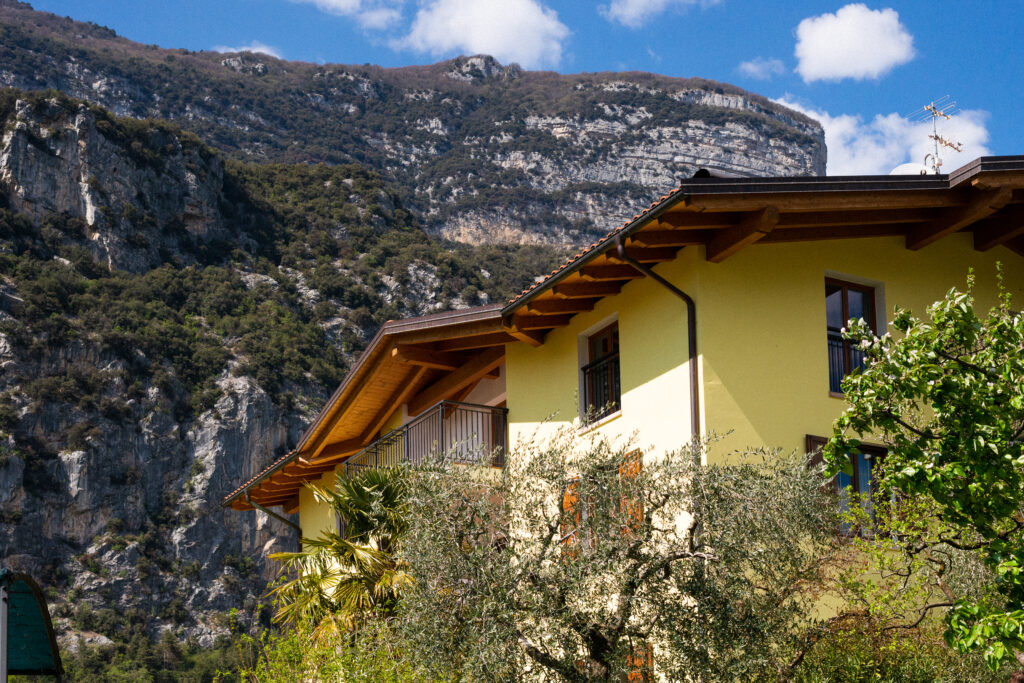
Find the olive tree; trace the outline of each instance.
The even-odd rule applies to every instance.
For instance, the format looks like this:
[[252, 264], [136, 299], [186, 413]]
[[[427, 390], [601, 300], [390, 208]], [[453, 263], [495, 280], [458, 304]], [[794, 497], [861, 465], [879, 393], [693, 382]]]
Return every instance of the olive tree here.
[[822, 491], [820, 469], [808, 468], [805, 458], [766, 452], [748, 454], [736, 465], [702, 466], [703, 442], [659, 456], [597, 438], [585, 440], [568, 430], [519, 448], [508, 457], [505, 472], [445, 461], [414, 472], [409, 485], [409, 533], [402, 552], [413, 582], [405, 594], [400, 620], [420, 659], [475, 680], [641, 680], [653, 670], [670, 680], [744, 678], [785, 670], [805, 642], [803, 632], [810, 624], [824, 558], [832, 552], [835, 526], [834, 505]]
[[845, 378], [843, 388], [849, 407], [835, 425], [833, 435], [824, 452], [831, 474], [851, 468], [849, 454], [856, 451], [862, 438], [884, 441], [890, 451], [878, 470], [879, 488], [876, 498], [882, 527], [874, 556], [890, 576], [900, 576], [904, 586], [918, 585], [920, 601], [918, 620], [934, 610], [946, 616], [948, 642], [963, 651], [982, 650], [992, 669], [1013, 655], [1024, 664], [1024, 420], [1024, 318], [1014, 310], [1000, 278], [1000, 300], [986, 315], [975, 312], [972, 274], [965, 292], [955, 289], [929, 308], [925, 319], [898, 308], [892, 324], [897, 335], [875, 336], [863, 321], [852, 321], [848, 334], [867, 354], [866, 368]]

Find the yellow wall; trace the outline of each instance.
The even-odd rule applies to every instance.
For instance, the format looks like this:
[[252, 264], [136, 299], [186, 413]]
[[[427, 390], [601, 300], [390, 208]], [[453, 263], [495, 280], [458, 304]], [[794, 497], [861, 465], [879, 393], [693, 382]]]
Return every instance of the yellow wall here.
[[[986, 307], [995, 302], [995, 263], [1002, 260], [1009, 287], [1018, 305], [1024, 301], [1024, 259], [1001, 247], [982, 254], [973, 249], [970, 235], [954, 235], [916, 252], [906, 250], [900, 237], [750, 246], [718, 265], [704, 261], [702, 248], [684, 249], [675, 261], [657, 266], [658, 272], [696, 299], [701, 383], [702, 424], [705, 430], [729, 435], [713, 446], [711, 458], [718, 461], [741, 449], [766, 446], [802, 452], [806, 434], [826, 435], [845, 403], [829, 395], [825, 321], [824, 281], [826, 274], [879, 283], [885, 304], [877, 310], [880, 323], [890, 320], [895, 303], [920, 313], [953, 286], [963, 287], [969, 267], [976, 269], [978, 305]], [[596, 428], [610, 437], [639, 432], [639, 445], [662, 451], [682, 446], [690, 437], [686, 356], [685, 308], [682, 302], [648, 278], [627, 284], [619, 295], [602, 300], [593, 312], [575, 316], [568, 327], [551, 332], [541, 348], [512, 343], [507, 348], [507, 386], [511, 444], [530, 436], [549, 415], [555, 418], [541, 430], [572, 421], [578, 414], [578, 338], [592, 326], [617, 314], [619, 322], [622, 396], [620, 415]]]
[[[337, 531], [337, 524], [333, 511], [328, 505], [320, 504], [315, 500], [311, 491], [304, 486], [299, 493], [299, 523], [304, 537], [315, 538], [325, 531]], [[333, 471], [325, 474], [319, 479], [312, 482], [326, 488], [334, 488], [336, 481], [336, 475]]]

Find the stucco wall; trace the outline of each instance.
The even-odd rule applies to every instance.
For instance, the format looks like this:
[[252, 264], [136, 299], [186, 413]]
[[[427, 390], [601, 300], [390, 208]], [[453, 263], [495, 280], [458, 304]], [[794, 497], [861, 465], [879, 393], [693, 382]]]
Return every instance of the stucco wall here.
[[[920, 313], [953, 286], [963, 287], [969, 267], [976, 269], [978, 305], [986, 307], [995, 302], [995, 263], [1001, 260], [1013, 298], [1024, 306], [1024, 259], [1001, 247], [982, 254], [973, 249], [970, 235], [953, 235], [917, 252], [906, 250], [900, 237], [751, 246], [719, 264], [705, 262], [701, 248], [684, 249], [675, 261], [657, 266], [657, 271], [696, 299], [700, 360], [702, 424], [706, 430], [725, 435], [712, 449], [711, 460], [726, 459], [737, 450], [764, 446], [803, 451], [805, 434], [827, 435], [831, 424], [844, 408], [842, 399], [829, 396], [825, 319], [824, 282], [826, 276], [840, 276], [879, 284], [879, 323], [889, 321], [895, 303]], [[652, 446], [655, 453], [685, 444], [690, 434], [686, 360], [685, 309], [682, 302], [655, 283], [646, 279], [628, 283], [619, 295], [605, 299], [592, 312], [576, 316], [568, 327], [551, 332], [541, 348], [509, 344], [506, 361], [511, 444], [578, 417], [578, 337], [600, 322], [617, 315], [619, 322], [622, 395], [620, 414], [596, 428], [611, 437], [639, 433], [639, 446]]]

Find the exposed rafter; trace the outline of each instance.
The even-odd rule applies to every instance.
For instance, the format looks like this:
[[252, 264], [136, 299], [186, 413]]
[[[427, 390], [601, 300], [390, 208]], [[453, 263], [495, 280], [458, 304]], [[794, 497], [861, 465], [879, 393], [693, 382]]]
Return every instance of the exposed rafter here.
[[771, 232], [779, 222], [779, 209], [773, 205], [761, 209], [744, 218], [740, 223], [719, 233], [706, 247], [706, 257], [709, 262], [719, 263], [743, 248], [760, 240]]
[[439, 401], [444, 399], [477, 380], [486, 374], [500, 366], [504, 359], [504, 347], [497, 347], [483, 350], [474, 355], [466, 364], [435, 382], [426, 388], [408, 402], [409, 415], [417, 415]]
[[514, 324], [514, 329], [521, 331], [541, 330], [567, 326], [570, 322], [572, 316], [567, 314], [563, 315], [526, 315], [517, 315], [513, 318]]
[[[628, 256], [642, 263], [653, 263], [666, 262], [674, 259], [678, 251], [678, 248], [672, 247], [639, 247], [631, 245], [625, 247]], [[613, 253], [607, 253], [606, 256], [610, 261], [621, 262]]]
[[567, 300], [550, 298], [536, 300], [528, 304], [527, 309], [532, 312], [552, 314], [572, 314], [591, 311], [598, 299], [577, 299]]
[[321, 447], [311, 456], [310, 460], [317, 464], [327, 462], [331, 462], [348, 457], [361, 449], [363, 445], [360, 438], [355, 438], [329, 444]]
[[364, 446], [369, 444], [392, 415], [396, 409], [409, 400], [417, 389], [417, 385], [423, 378], [431, 367], [425, 365], [418, 368], [386, 401], [375, 417], [363, 432], [361, 439]]
[[1012, 200], [1012, 188], [1000, 188], [998, 189], [975, 192], [967, 205], [960, 208], [944, 212], [941, 217], [929, 224], [911, 229], [906, 236], [906, 248], [913, 250], [918, 250], [946, 236], [954, 233], [994, 213]]
[[612, 264], [606, 265], [593, 265], [583, 266], [580, 271], [582, 276], [595, 280], [629, 280], [642, 278], [644, 275], [629, 265]]
[[992, 248], [1006, 243], [1024, 234], [1024, 204], [1018, 204], [1003, 208], [1002, 210], [974, 225], [974, 248], [979, 251], [986, 251]]
[[392, 358], [398, 361], [422, 367], [449, 371], [453, 370], [463, 364], [465, 358], [455, 353], [434, 351], [417, 346], [406, 344], [398, 344], [391, 350]]
[[436, 345], [437, 349], [441, 351], [456, 351], [471, 350], [502, 345], [515, 341], [516, 337], [510, 336], [509, 331], [505, 331], [478, 335], [474, 336], [438, 341]]
[[657, 246], [671, 246], [678, 247], [704, 244], [716, 231], [706, 229], [698, 230], [643, 230], [636, 233], [631, 238], [633, 242], [652, 247]]
[[618, 282], [569, 282], [560, 284], [554, 286], [554, 293], [563, 297], [570, 298], [591, 298], [607, 296], [618, 294], [621, 289], [622, 284]]
[[534, 347], [542, 346], [546, 332], [545, 330], [526, 330], [520, 329], [515, 326], [507, 327], [508, 333], [516, 339]]

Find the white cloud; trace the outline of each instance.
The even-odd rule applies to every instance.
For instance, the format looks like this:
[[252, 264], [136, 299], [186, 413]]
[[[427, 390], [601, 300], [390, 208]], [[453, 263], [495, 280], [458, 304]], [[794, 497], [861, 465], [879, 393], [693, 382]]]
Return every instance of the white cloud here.
[[[824, 129], [828, 157], [827, 175], [885, 175], [901, 163], [922, 163], [926, 154], [934, 152], [934, 143], [928, 137], [932, 130], [930, 121], [920, 122], [909, 121], [896, 113], [877, 115], [867, 123], [859, 116], [844, 114], [833, 116], [826, 112], [803, 106], [786, 96], [775, 101], [780, 104], [800, 112], [820, 122]], [[939, 149], [943, 164], [940, 172], [948, 173], [976, 158], [990, 153], [986, 146], [989, 136], [986, 126], [987, 112], [979, 110], [966, 110], [958, 113], [952, 120], [940, 123], [939, 134], [963, 144], [963, 151], [959, 153], [949, 149]]]
[[742, 75], [761, 80], [767, 80], [777, 75], [781, 75], [786, 70], [782, 61], [774, 58], [767, 59], [760, 57], [756, 57], [755, 59], [743, 62], [739, 64], [738, 69]]
[[405, 48], [437, 55], [458, 52], [473, 54], [488, 54], [503, 62], [516, 62], [527, 68], [558, 65], [562, 55], [562, 42], [569, 36], [569, 29], [559, 21], [557, 13], [541, 4], [538, 0], [504, 0], [500, 3], [486, 2], [479, 0], [429, 0], [420, 6], [408, 36], [391, 44], [397, 48]]
[[872, 10], [863, 4], [850, 4], [841, 8], [834, 14], [825, 14], [804, 19], [796, 29], [797, 40], [795, 52], [798, 62], [796, 70], [807, 84], [816, 80], [835, 81], [850, 78], [858, 80], [879, 78], [895, 67], [911, 60], [915, 55], [912, 36], [900, 22], [898, 13], [894, 9]]
[[241, 52], [247, 51], [255, 53], [262, 53], [277, 58], [282, 58], [282, 54], [280, 50], [259, 41], [254, 40], [249, 45], [242, 45], [235, 47], [220, 45], [215, 46], [211, 49], [216, 52], [226, 53]]
[[679, 7], [688, 6], [700, 4], [703, 8], [716, 4], [721, 0], [612, 0], [608, 6], [600, 6], [599, 11], [607, 20], [619, 23], [630, 28], [639, 28], [652, 18], [672, 7]]
[[312, 4], [325, 13], [354, 18], [362, 28], [380, 30], [394, 26], [401, 18], [401, 9], [404, 4], [404, 0], [290, 0], [297, 3]]

